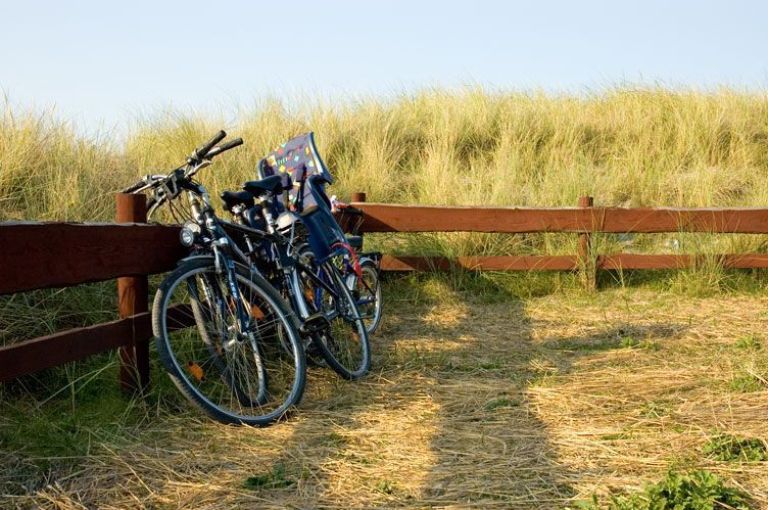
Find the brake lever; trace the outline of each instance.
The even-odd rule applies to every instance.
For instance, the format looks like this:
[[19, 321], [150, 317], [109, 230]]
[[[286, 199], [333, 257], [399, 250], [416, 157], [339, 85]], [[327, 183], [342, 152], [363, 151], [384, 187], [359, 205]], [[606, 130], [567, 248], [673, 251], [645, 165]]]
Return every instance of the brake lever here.
[[156, 188], [160, 182], [167, 178], [169, 176], [162, 174], [147, 174], [142, 177], [143, 185], [129, 192], [135, 194], [141, 193], [148, 190]]
[[156, 193], [162, 198], [166, 200], [176, 198], [181, 193], [181, 189], [178, 184], [178, 171], [174, 171], [163, 179], [160, 184], [156, 189]]
[[152, 196], [147, 203], [147, 219], [148, 221], [152, 219], [156, 210], [164, 204], [166, 200], [163, 196], [156, 199]]
[[190, 178], [196, 174], [200, 170], [212, 164], [212, 161], [209, 159], [204, 159], [194, 165], [191, 170], [185, 171], [184, 178]]

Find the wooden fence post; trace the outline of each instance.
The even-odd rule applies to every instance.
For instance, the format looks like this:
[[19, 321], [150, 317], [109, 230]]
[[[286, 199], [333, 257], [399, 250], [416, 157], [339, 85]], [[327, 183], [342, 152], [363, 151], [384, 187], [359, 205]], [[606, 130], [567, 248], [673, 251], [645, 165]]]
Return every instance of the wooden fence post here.
[[[134, 326], [133, 337], [130, 344], [119, 349], [120, 367], [120, 387], [127, 392], [142, 392], [148, 388], [149, 382], [149, 338], [138, 338]], [[148, 311], [148, 279], [147, 275], [119, 277], [117, 281], [119, 318], [125, 318], [135, 314]], [[146, 223], [147, 218], [146, 197], [142, 194], [121, 194], [116, 196], [116, 222], [121, 223]]]
[[[597, 284], [596, 257], [592, 256], [592, 244], [591, 233], [584, 233], [579, 234], [578, 257], [583, 283], [587, 290], [596, 290]], [[581, 196], [578, 201], [578, 207], [583, 208], [589, 208], [593, 207], [594, 201], [592, 196]]]
[[[362, 203], [366, 202], [367, 197], [365, 192], [356, 192], [351, 195], [351, 202]], [[363, 220], [362, 213], [360, 213], [361, 215], [354, 229], [353, 234], [363, 236], [362, 225]]]

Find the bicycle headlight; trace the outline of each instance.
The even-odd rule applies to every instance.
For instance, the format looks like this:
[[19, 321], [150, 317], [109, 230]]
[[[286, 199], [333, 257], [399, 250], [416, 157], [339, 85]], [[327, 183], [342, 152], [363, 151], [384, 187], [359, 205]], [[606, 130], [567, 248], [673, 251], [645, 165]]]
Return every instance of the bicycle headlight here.
[[180, 241], [183, 246], [188, 247], [192, 246], [194, 244], [201, 229], [196, 223], [192, 222], [186, 222], [182, 227], [180, 231]]

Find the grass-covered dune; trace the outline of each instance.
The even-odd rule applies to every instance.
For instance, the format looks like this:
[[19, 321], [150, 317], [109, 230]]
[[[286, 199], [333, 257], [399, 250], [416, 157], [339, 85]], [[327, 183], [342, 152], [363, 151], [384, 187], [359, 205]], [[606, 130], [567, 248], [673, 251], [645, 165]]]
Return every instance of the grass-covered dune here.
[[314, 130], [322, 153], [339, 181], [333, 191], [341, 196], [363, 189], [372, 201], [441, 204], [552, 206], [574, 206], [579, 195], [592, 194], [598, 204], [637, 206], [763, 206], [768, 202], [768, 94], [721, 90], [714, 92], [619, 89], [597, 94], [578, 96], [512, 93], [488, 93], [478, 89], [455, 93], [431, 91], [383, 102], [362, 100], [341, 106], [317, 105], [287, 110], [275, 102], [243, 114], [230, 126], [216, 119], [167, 114], [134, 125], [124, 145], [108, 138], [87, 139], [77, 136], [67, 124], [45, 113], [34, 115], [4, 107], [0, 127], [0, 197], [2, 218], [90, 220], [112, 217], [112, 192], [143, 173], [167, 170], [183, 161], [183, 156], [221, 126], [246, 140], [246, 146], [228, 155], [201, 177], [215, 189], [234, 187], [250, 176], [260, 156], [282, 141], [302, 131]]
[[[116, 354], [110, 353], [0, 385], [0, 508], [84, 508], [379, 507], [585, 508], [644, 509], [692, 501], [702, 508], [765, 508], [768, 502], [765, 408], [768, 373], [764, 328], [766, 299], [762, 272], [725, 272], [714, 263], [689, 271], [652, 274], [649, 289], [623, 288], [625, 275], [603, 275], [606, 291], [584, 294], [575, 275], [460, 273], [413, 275], [385, 280], [386, 310], [380, 333], [373, 338], [373, 373], [361, 383], [345, 383], [323, 368], [310, 369], [308, 391], [295, 417], [263, 431], [222, 426], [194, 413], [163, 373], [153, 352], [153, 386], [146, 398], [128, 399], [118, 391]], [[619, 90], [585, 96], [426, 92], [385, 102], [371, 101], [289, 110], [271, 102], [228, 123], [212, 117], [165, 114], [133, 126], [125, 141], [104, 135], [86, 139], [56, 116], [0, 107], [0, 220], [112, 220], [115, 192], [141, 175], [171, 170], [192, 149], [221, 127], [247, 141], [199, 175], [215, 193], [253, 177], [258, 158], [283, 140], [304, 131], [315, 130], [319, 147], [337, 180], [330, 191], [342, 198], [364, 190], [373, 202], [474, 205], [573, 206], [581, 194], [593, 195], [597, 204], [631, 206], [768, 206], [768, 93]], [[20, 294], [0, 298], [0, 345], [117, 316], [114, 281], [69, 288]], [[501, 253], [575, 253], [576, 235], [421, 235], [367, 236], [368, 245], [405, 253], [484, 254]], [[594, 236], [597, 250], [724, 252], [765, 251], [766, 236], [669, 234], [632, 237]], [[680, 296], [677, 290], [700, 292], [716, 296]]]
[[[254, 178], [256, 162], [274, 146], [298, 133], [315, 130], [319, 148], [338, 181], [330, 191], [343, 199], [355, 191], [366, 191], [370, 201], [431, 204], [546, 206], [575, 206], [580, 195], [590, 194], [599, 205], [640, 206], [766, 206], [768, 197], [768, 94], [726, 90], [710, 92], [619, 89], [579, 96], [514, 93], [490, 93], [477, 89], [458, 92], [429, 91], [385, 101], [362, 100], [341, 105], [309, 105], [288, 110], [277, 102], [266, 102], [227, 124], [217, 118], [165, 113], [133, 125], [126, 140], [118, 142], [107, 135], [93, 139], [80, 138], [67, 124], [50, 115], [21, 113], [5, 106], [0, 127], [0, 219], [77, 220], [110, 220], [114, 214], [113, 193], [140, 175], [167, 171], [180, 164], [187, 153], [221, 127], [246, 140], [245, 146], [228, 154], [200, 176], [213, 191], [235, 188], [244, 180]], [[463, 234], [439, 235], [379, 240], [385, 250], [454, 254], [492, 254], [521, 252], [566, 253], [575, 251], [573, 236], [506, 237]], [[633, 240], [633, 249], [657, 251], [674, 246], [686, 252], [738, 252], [763, 250], [764, 238], [752, 236], [641, 236]], [[604, 249], [616, 251], [615, 239], [606, 235]]]

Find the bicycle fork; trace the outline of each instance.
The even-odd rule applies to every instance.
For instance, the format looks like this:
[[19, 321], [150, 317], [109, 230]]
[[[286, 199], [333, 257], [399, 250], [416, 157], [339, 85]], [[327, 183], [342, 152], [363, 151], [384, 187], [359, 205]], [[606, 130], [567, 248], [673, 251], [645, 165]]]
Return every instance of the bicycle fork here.
[[268, 398], [268, 377], [266, 369], [256, 336], [255, 321], [251, 316], [250, 310], [245, 310], [243, 297], [238, 287], [237, 277], [234, 260], [223, 255], [220, 250], [220, 246], [228, 243], [225, 237], [214, 244], [213, 248], [215, 260], [215, 267], [218, 274], [224, 276], [229, 296], [228, 300], [234, 307], [236, 322], [232, 326], [234, 333], [232, 339], [228, 333], [226, 343], [224, 343], [225, 350], [237, 348], [239, 343], [247, 340], [252, 350], [255, 364], [256, 364], [259, 387], [258, 394], [255, 399], [246, 398], [247, 402], [243, 402], [243, 398], [238, 391], [238, 399], [245, 405], [256, 405], [266, 402]]

